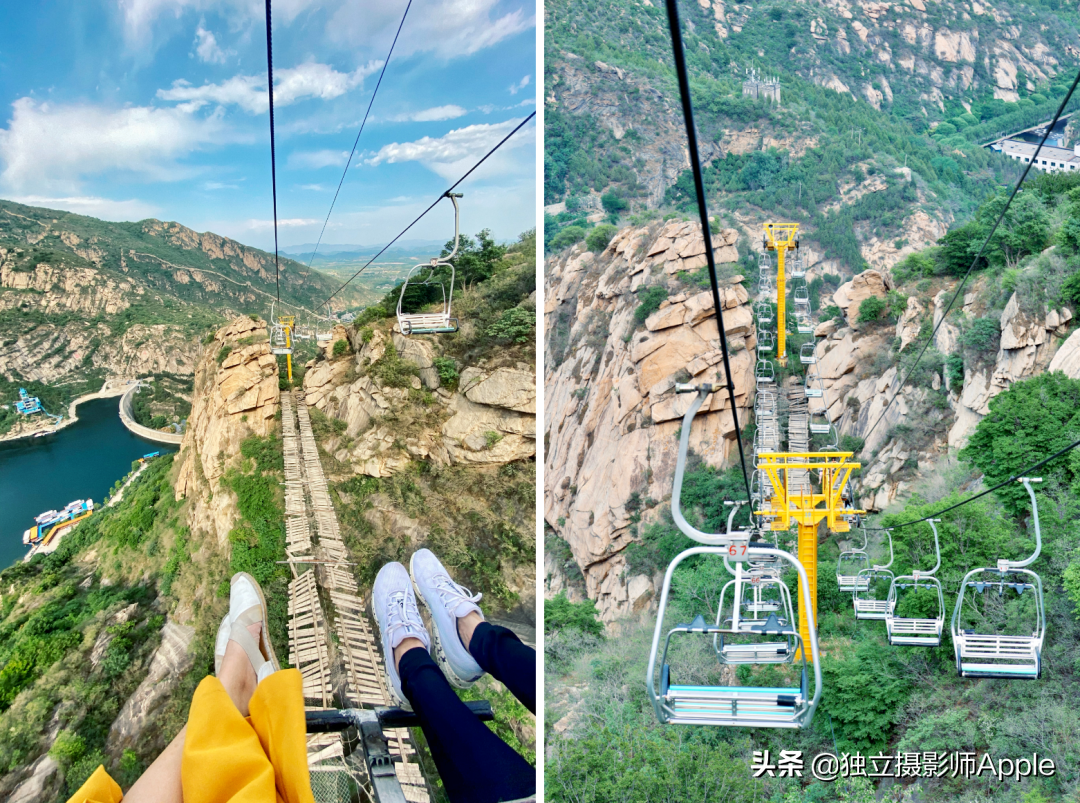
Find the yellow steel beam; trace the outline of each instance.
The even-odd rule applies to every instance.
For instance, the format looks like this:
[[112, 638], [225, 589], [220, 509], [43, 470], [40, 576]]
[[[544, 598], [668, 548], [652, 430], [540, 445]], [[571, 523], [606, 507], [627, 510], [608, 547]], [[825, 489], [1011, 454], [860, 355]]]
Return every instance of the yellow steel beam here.
[[790, 223], [764, 223], [766, 249], [777, 251], [778, 258], [777, 295], [777, 351], [778, 361], [781, 366], [786, 366], [786, 311], [785, 256], [788, 249], [794, 249], [797, 245], [798, 224]]
[[[798, 529], [797, 557], [806, 571], [809, 593], [814, 613], [814, 621], [817, 621], [817, 583], [818, 527], [823, 520], [831, 532], [849, 532], [850, 526], [843, 516], [865, 513], [861, 510], [845, 508], [842, 496], [852, 471], [860, 467], [858, 463], [849, 462], [853, 452], [813, 452], [761, 453], [759, 467], [767, 473], [773, 492], [768, 507], [754, 513], [767, 519], [770, 529], [774, 531], [788, 531], [794, 523]], [[821, 471], [821, 493], [789, 492], [788, 473], [792, 470]], [[799, 626], [803, 644], [809, 644], [810, 638], [808, 618], [803, 614], [800, 618]], [[800, 588], [800, 601], [804, 597]]]
[[290, 353], [286, 354], [287, 360], [287, 373], [289, 384], [292, 385], [291, 345], [292, 347], [292, 331], [295, 324], [295, 316], [281, 316], [277, 321], [285, 328], [286, 338], [286, 347], [290, 349]]

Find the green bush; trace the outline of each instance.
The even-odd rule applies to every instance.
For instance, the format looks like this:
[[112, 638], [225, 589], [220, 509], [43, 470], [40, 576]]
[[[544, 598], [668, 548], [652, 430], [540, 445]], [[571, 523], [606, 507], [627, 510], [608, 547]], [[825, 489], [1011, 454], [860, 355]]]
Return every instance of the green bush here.
[[617, 230], [616, 226], [609, 224], [602, 224], [597, 226], [589, 232], [586, 238], [586, 245], [588, 249], [593, 252], [601, 252], [607, 247]]
[[668, 298], [668, 290], [662, 285], [653, 285], [644, 289], [638, 293], [639, 304], [635, 310], [635, 318], [638, 323], [644, 323], [647, 318], [659, 309], [661, 303]]
[[606, 212], [616, 215], [627, 209], [629, 205], [625, 199], [614, 191], [610, 191], [601, 196], [601, 204]]
[[572, 225], [564, 228], [553, 237], [550, 243], [550, 249], [553, 251], [560, 251], [582, 241], [586, 235], [586, 229], [581, 226]]
[[839, 450], [842, 452], [851, 452], [857, 455], [861, 452], [865, 445], [865, 439], [855, 436], [849, 435], [845, 435], [841, 437], [839, 444]]
[[219, 351], [216, 357], [216, 361], [219, 366], [222, 365], [226, 358], [228, 357], [232, 350], [232, 347], [228, 345], [224, 345]]
[[332, 354], [335, 359], [345, 355], [349, 352], [350, 348], [348, 341], [341, 338], [334, 343]]
[[388, 342], [382, 357], [371, 365], [371, 371], [379, 380], [382, 385], [397, 388], [406, 388], [411, 387], [411, 378], [419, 376], [419, 367], [414, 363], [400, 357], [395, 346], [392, 342]]
[[945, 375], [949, 381], [951, 389], [956, 390], [963, 386], [964, 374], [964, 364], [963, 357], [959, 354], [951, 354], [946, 357], [944, 367]]
[[535, 337], [535, 311], [526, 306], [519, 306], [504, 311], [498, 320], [489, 326], [485, 332], [487, 336], [500, 341], [516, 343], [527, 343]]
[[594, 600], [586, 599], [578, 603], [570, 602], [563, 591], [556, 596], [545, 602], [544, 611], [544, 619], [545, 633], [550, 634], [559, 630], [572, 629], [594, 636], [602, 636], [604, 631], [604, 625], [599, 619]]
[[433, 363], [439, 377], [441, 385], [451, 391], [457, 390], [460, 377], [455, 361], [447, 357], [435, 357]]
[[963, 333], [960, 339], [962, 346], [979, 358], [988, 358], [997, 353], [1000, 341], [1000, 319], [993, 316], [975, 318]]
[[857, 319], [859, 323], [865, 324], [875, 322], [881, 318], [882, 314], [886, 311], [887, 307], [886, 301], [876, 296], [870, 296], [862, 301], [860, 305]]

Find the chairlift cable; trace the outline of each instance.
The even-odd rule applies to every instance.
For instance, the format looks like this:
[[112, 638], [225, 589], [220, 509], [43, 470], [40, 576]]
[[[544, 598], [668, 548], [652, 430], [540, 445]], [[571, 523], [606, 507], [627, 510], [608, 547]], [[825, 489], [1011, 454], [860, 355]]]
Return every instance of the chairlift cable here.
[[869, 527], [864, 529], [876, 531], [893, 530], [898, 529], [941, 517], [943, 515], [1011, 484], [1031, 474], [1059, 457], [1080, 446], [1080, 438], [1052, 455], [1032, 465], [1025, 468], [1017, 474], [990, 488], [984, 490], [962, 501], [922, 518], [891, 526], [887, 528], [879, 527]]
[[915, 361], [905, 374], [899, 385], [873, 424], [862, 437], [867, 440], [869, 435], [884, 418], [889, 408], [903, 389], [929, 346], [933, 342], [938, 330], [943, 324], [948, 314], [963, 290], [970, 276], [981, 258], [984, 251], [1011, 205], [1031, 169], [1035, 164], [1039, 153], [1063, 112], [1080, 80], [1080, 71], [1074, 80], [1034, 153], [1014, 187], [1006, 203], [956, 290], [939, 321], [922, 347]]
[[276, 171], [273, 83], [272, 50], [272, 17], [271, 0], [265, 0], [265, 9], [267, 49], [269, 110], [272, 181], [273, 213], [275, 250], [275, 278], [277, 301], [280, 302], [280, 279], [278, 245], [278, 227], [276, 197]]
[[521, 122], [448, 189], [439, 195], [434, 202], [419, 215], [374, 256], [357, 271], [324, 301], [317, 306], [327, 305], [327, 312], [329, 313], [328, 303], [356, 278], [426, 215], [445, 197], [467, 178], [504, 144], [531, 120], [535, 117], [537, 112], [533, 111]]
[[733, 380], [722, 310], [706, 200], [692, 108], [689, 83], [676, 0], [666, 0], [667, 11], [675, 65], [680, 91], [681, 102], [687, 135], [689, 154], [694, 181], [707, 263], [728, 393], [747, 499], [751, 499], [750, 481], [741, 436], [735, 400], [735, 389]]
[[307, 267], [310, 269], [322, 240], [325, 230], [351, 163], [377, 94], [404, 23], [411, 6], [412, 0], [409, 0], [381, 70], [380, 74], [351, 151], [331, 204], [323, 226]]

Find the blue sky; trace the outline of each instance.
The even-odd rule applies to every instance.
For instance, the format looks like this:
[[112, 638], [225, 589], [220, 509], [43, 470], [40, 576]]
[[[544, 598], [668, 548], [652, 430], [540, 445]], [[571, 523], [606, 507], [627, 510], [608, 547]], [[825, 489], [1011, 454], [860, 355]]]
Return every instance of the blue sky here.
[[[273, 249], [264, 3], [251, 0], [66, 0], [46, 3], [6, 3], [0, 35], [0, 197], [114, 220], [165, 219]], [[414, 0], [324, 238], [325, 243], [379, 244], [388, 241], [535, 107], [535, 4], [526, 0]], [[274, 54], [280, 245], [315, 242], [407, 0], [280, 0], [274, 6]], [[536, 122], [524, 128], [462, 186], [462, 228], [470, 234], [487, 227], [503, 240], [535, 226], [535, 174]], [[430, 213], [406, 238], [447, 239], [453, 234], [449, 204]]]

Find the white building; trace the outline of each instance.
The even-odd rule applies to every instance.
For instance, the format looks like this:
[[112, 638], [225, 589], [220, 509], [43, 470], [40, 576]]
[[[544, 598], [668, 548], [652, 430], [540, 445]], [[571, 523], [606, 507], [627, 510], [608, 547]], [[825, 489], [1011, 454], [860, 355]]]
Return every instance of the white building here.
[[[1080, 170], [1080, 141], [1071, 149], [1044, 145], [1039, 152], [1038, 158], [1033, 166], [1037, 169], [1049, 172], [1060, 172]], [[1026, 163], [1031, 162], [1037, 148], [1036, 144], [1013, 140], [1006, 140], [1001, 143], [1001, 152], [1010, 158]]]

